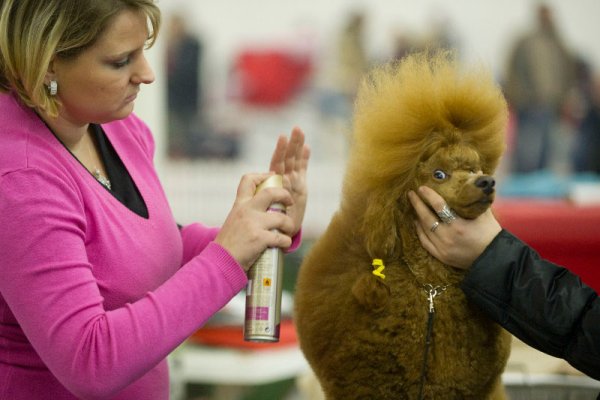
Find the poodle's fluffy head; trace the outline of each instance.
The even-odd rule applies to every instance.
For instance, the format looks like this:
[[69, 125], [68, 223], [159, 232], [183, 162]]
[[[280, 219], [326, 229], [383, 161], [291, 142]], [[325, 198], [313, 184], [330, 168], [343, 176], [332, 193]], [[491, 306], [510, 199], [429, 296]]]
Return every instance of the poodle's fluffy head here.
[[487, 209], [493, 200], [494, 194], [492, 175], [504, 150], [507, 118], [507, 105], [500, 89], [487, 69], [481, 66], [468, 70], [462, 70], [453, 53], [440, 51], [411, 54], [397, 63], [391, 63], [375, 68], [361, 83], [355, 104], [353, 142], [343, 189], [342, 208], [357, 219], [359, 233], [365, 238], [368, 251], [378, 256], [398, 254], [402, 229], [412, 228], [413, 212], [406, 194], [421, 185], [427, 185], [439, 192], [459, 215], [466, 218], [474, 218]]

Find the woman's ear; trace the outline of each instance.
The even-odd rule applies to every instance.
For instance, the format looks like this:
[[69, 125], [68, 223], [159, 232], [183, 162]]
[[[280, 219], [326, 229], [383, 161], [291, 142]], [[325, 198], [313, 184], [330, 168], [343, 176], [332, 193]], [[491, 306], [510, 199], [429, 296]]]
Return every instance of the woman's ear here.
[[51, 81], [56, 80], [55, 65], [55, 57], [52, 57], [52, 58], [49, 63], [44, 78], [44, 83], [47, 87], [49, 85]]

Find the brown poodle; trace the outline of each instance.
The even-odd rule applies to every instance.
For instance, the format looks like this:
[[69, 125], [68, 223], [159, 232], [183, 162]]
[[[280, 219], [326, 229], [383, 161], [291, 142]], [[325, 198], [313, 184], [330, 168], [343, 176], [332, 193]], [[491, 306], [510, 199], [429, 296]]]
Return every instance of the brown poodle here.
[[438, 191], [457, 214], [465, 218], [474, 218], [489, 208], [494, 198], [493, 173], [504, 150], [504, 135], [507, 119], [507, 107], [501, 91], [485, 68], [462, 71], [452, 54], [444, 52], [427, 52], [409, 56], [398, 63], [378, 67], [362, 82], [356, 102], [354, 121], [354, 140], [346, 171], [340, 208], [301, 266], [296, 290], [295, 317], [301, 348], [319, 380], [328, 399], [395, 399], [505, 399], [501, 378], [510, 350], [510, 335], [467, 302], [459, 286], [464, 273], [438, 262], [423, 249], [417, 237], [414, 221], [416, 217], [407, 197], [407, 192], [425, 184]]

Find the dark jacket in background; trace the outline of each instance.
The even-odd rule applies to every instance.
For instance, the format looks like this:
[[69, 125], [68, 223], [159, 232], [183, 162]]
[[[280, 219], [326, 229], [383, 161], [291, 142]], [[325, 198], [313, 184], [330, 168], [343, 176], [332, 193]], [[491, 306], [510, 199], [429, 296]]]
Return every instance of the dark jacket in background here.
[[483, 309], [489, 316], [514, 335], [527, 344], [547, 354], [564, 359], [577, 369], [595, 379], [600, 380], [600, 302], [595, 291], [581, 282], [579, 278], [568, 270], [543, 259], [532, 249], [507, 231], [503, 230], [474, 263], [462, 284], [462, 288], [469, 300]]

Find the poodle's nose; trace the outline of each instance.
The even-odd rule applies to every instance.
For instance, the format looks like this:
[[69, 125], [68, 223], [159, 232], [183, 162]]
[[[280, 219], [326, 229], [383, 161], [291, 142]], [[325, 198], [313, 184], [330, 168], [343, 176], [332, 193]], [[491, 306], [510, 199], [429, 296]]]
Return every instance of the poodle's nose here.
[[475, 183], [476, 187], [480, 188], [483, 192], [487, 195], [491, 194], [494, 190], [495, 183], [495, 179], [493, 177], [486, 175], [485, 175], [476, 179]]

